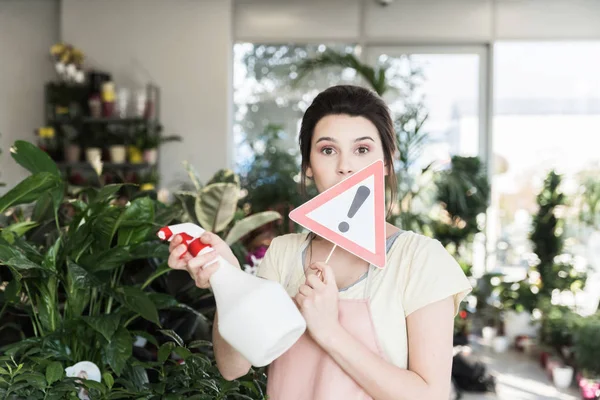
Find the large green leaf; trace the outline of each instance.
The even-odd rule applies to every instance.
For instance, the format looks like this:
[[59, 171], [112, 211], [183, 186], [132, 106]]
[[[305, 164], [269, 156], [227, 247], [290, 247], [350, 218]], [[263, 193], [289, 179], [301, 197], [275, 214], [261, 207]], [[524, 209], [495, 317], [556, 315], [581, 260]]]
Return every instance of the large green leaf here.
[[62, 242], [61, 236], [57, 241], [51, 246], [47, 252], [42, 265], [43, 265], [45, 269], [56, 271], [57, 269], [57, 265], [56, 267], [58, 253], [60, 249]]
[[225, 240], [228, 245], [232, 245], [240, 239], [249, 233], [267, 224], [282, 218], [278, 212], [272, 211], [266, 211], [251, 215], [237, 222], [229, 232]]
[[118, 191], [124, 186], [129, 185], [127, 184], [110, 184], [102, 187], [98, 192], [95, 198], [95, 201], [107, 201], [111, 200]]
[[190, 179], [194, 185], [197, 191], [201, 190], [203, 186], [200, 179], [198, 174], [193, 166], [186, 159], [183, 163], [186, 170]]
[[14, 268], [18, 270], [22, 270], [35, 269], [43, 270], [44, 268], [38, 264], [31, 261], [20, 251], [17, 248], [6, 245], [7, 244], [0, 243], [0, 262], [6, 265]]
[[233, 219], [236, 210], [239, 197], [239, 187], [231, 183], [215, 183], [205, 187], [199, 192], [199, 196], [196, 200], [195, 211], [198, 221], [205, 229], [216, 233], [225, 229]]
[[67, 260], [68, 274], [70, 285], [73, 289], [89, 289], [89, 288], [102, 286], [102, 281], [100, 280], [91, 273], [69, 259]]
[[60, 177], [47, 172], [40, 172], [26, 178], [18, 184], [12, 189], [0, 198], [0, 214], [12, 206], [29, 203], [35, 201], [43, 194], [49, 190], [55, 189], [62, 184]]
[[146, 293], [140, 289], [133, 287], [119, 287], [114, 290], [115, 296], [122, 304], [132, 311], [141, 315], [141, 316], [149, 321], [159, 325], [158, 314], [156, 307], [152, 301], [148, 297]]
[[183, 210], [183, 222], [192, 222], [197, 224], [199, 223], [197, 218], [195, 209], [196, 201], [199, 192], [179, 191], [174, 193], [175, 198], [177, 198]]
[[169, 247], [166, 243], [159, 241], [147, 241], [139, 244], [127, 247], [133, 259], [141, 259], [154, 258], [167, 259], [169, 255]]
[[88, 254], [81, 258], [79, 262], [86, 270], [93, 272], [112, 270], [123, 265], [125, 263], [133, 259], [127, 248], [119, 247], [116, 248], [111, 248], [100, 253]]
[[43, 194], [37, 199], [32, 214], [31, 220], [41, 222], [51, 218], [53, 218], [53, 199], [52, 195], [50, 192]]
[[62, 379], [64, 372], [64, 371], [60, 362], [56, 361], [54, 361], [49, 364], [46, 368], [46, 380], [48, 383], [48, 385], [52, 385], [53, 383], [58, 381]]
[[37, 294], [34, 295], [35, 299], [35, 304], [39, 318], [46, 332], [54, 332], [59, 325], [59, 320], [60, 316], [58, 308], [57, 283], [57, 279], [54, 275], [47, 280], [41, 282], [37, 285]]
[[115, 226], [115, 231], [119, 228], [118, 244], [122, 246], [124, 245], [141, 243], [146, 239], [153, 228], [154, 214], [154, 204], [152, 199], [148, 197], [142, 197], [136, 199], [126, 208]]
[[[17, 236], [22, 236], [30, 230], [40, 225], [34, 221], [22, 221], [20, 222], [14, 223], [2, 229], [2, 236], [5, 240], [10, 241], [7, 237], [10, 233], [10, 239], [12, 240], [15, 238], [11, 235], [13, 234]], [[14, 243], [11, 240], [10, 243]]]
[[29, 142], [18, 140], [11, 148], [11, 155], [19, 164], [34, 174], [45, 172], [60, 176], [60, 172], [56, 164], [47, 153], [42, 150], [37, 146]]
[[131, 357], [133, 348], [133, 343], [131, 335], [125, 328], [120, 327], [112, 337], [105, 349], [105, 354], [106, 361], [111, 367], [116, 374], [120, 376], [129, 358]]
[[115, 333], [119, 327], [120, 320], [121, 316], [116, 313], [112, 314], [96, 316], [83, 317], [84, 321], [91, 327], [105, 337], [107, 341], [110, 341]]

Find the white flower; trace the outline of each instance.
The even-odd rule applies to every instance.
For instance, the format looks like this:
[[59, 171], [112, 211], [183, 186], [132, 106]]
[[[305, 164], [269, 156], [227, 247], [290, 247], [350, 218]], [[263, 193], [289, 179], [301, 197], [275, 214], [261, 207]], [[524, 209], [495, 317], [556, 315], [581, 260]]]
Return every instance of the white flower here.
[[[71, 366], [66, 368], [65, 371], [67, 377], [71, 377], [80, 378], [86, 380], [92, 380], [97, 382], [101, 382], [101, 374], [99, 369], [96, 364], [88, 361], [83, 361]], [[81, 388], [78, 396], [80, 400], [90, 400], [86, 389]]]
[[99, 176], [101, 176], [103, 167], [103, 164], [101, 160], [101, 156], [98, 154], [94, 154], [91, 159], [90, 162], [94, 170], [97, 174]]
[[85, 75], [83, 71], [77, 71], [76, 75], [75, 76], [75, 82], [79, 83], [83, 83], [85, 80]]
[[66, 70], [66, 66], [64, 63], [60, 62], [59, 62], [55, 64], [55, 68], [58, 74], [60, 75], [64, 74], [65, 70]]
[[73, 64], [69, 64], [66, 68], [66, 72], [68, 77], [72, 79], [74, 79], [76, 75], [77, 71], [77, 69], [75, 65]]

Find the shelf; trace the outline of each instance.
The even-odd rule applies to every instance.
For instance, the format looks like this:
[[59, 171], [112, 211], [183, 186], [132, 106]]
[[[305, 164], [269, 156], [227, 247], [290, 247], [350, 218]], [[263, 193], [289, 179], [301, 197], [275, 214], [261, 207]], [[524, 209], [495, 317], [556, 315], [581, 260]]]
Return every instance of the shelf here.
[[76, 117], [78, 118], [52, 119], [48, 119], [48, 123], [53, 124], [80, 124], [78, 123], [89, 125], [101, 125], [120, 124], [124, 125], [139, 124], [147, 124], [158, 123], [158, 121], [152, 119], [148, 119], [143, 117], [130, 117], [126, 118], [110, 117], [101, 117], [97, 118], [91, 117]]
[[110, 117], [101, 117], [99, 118], [87, 117], [82, 118], [82, 122], [88, 124], [125, 124], [146, 123], [150, 123], [155, 121], [140, 117], [130, 117], [126, 118]]
[[[140, 170], [157, 166], [154, 164], [142, 163], [138, 164], [126, 163], [118, 163], [104, 162], [103, 160], [103, 169], [119, 169], [136, 170]], [[73, 163], [63, 162], [57, 162], [58, 167], [62, 169], [72, 168], [75, 169], [93, 169], [90, 163], [86, 162], [77, 162]]]

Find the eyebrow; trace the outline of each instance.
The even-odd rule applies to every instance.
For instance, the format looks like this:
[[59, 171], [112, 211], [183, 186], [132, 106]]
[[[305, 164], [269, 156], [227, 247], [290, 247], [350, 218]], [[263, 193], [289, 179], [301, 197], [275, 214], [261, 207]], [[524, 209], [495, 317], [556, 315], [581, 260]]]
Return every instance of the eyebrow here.
[[[322, 137], [318, 139], [316, 143], [318, 143], [322, 141], [326, 141], [337, 142], [334, 138], [330, 137]], [[354, 142], [358, 142], [364, 140], [370, 140], [374, 142], [375, 142], [373, 138], [369, 136], [364, 136], [362, 137], [356, 138]]]

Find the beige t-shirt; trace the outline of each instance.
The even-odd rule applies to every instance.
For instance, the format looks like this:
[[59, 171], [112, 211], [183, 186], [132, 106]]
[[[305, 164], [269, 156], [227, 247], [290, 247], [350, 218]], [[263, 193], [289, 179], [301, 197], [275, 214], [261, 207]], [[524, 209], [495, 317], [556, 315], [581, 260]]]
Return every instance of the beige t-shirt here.
[[[439, 241], [410, 231], [403, 231], [396, 238], [388, 237], [388, 248], [386, 266], [383, 270], [371, 265], [367, 275], [347, 288], [341, 288], [339, 294], [340, 299], [358, 299], [370, 297], [371, 311], [377, 338], [388, 361], [402, 368], [408, 368], [408, 348], [406, 324], [406, 317], [415, 311], [438, 300], [453, 296], [456, 315], [460, 303], [472, 288], [469, 281], [458, 264]], [[300, 286], [305, 280], [302, 251], [308, 243], [307, 233], [283, 235], [274, 239], [258, 268], [258, 276], [282, 283], [290, 296], [295, 296]]]

